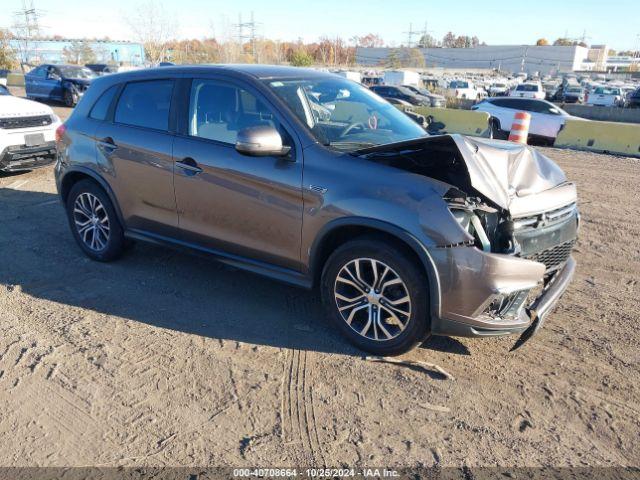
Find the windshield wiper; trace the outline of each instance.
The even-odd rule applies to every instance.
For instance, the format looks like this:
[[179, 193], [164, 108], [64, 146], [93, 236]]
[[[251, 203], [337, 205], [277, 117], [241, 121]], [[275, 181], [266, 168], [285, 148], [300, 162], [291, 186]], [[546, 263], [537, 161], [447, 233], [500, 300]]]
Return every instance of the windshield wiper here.
[[358, 149], [371, 147], [377, 145], [377, 143], [360, 141], [337, 141], [333, 142], [329, 142], [324, 145], [339, 148], [343, 148], [347, 149], [352, 148]]

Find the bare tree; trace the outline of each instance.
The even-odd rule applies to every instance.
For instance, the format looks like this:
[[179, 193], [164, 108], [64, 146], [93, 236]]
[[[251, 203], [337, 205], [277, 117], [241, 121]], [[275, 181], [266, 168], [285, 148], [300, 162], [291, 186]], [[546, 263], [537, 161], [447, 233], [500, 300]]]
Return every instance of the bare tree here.
[[173, 17], [165, 10], [163, 4], [154, 0], [151, 0], [146, 3], [139, 5], [125, 20], [131, 29], [135, 37], [143, 44], [148, 62], [152, 64], [156, 64], [166, 60], [167, 54], [167, 46], [170, 40], [174, 38], [177, 30], [177, 23]]

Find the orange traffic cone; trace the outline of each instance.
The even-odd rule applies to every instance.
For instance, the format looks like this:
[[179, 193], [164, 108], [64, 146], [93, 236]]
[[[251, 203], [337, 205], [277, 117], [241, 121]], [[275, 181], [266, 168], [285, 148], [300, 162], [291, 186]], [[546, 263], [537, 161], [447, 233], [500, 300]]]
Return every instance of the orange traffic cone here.
[[516, 142], [518, 143], [527, 144], [528, 133], [531, 119], [531, 115], [526, 112], [516, 112], [514, 119], [508, 139], [510, 141]]

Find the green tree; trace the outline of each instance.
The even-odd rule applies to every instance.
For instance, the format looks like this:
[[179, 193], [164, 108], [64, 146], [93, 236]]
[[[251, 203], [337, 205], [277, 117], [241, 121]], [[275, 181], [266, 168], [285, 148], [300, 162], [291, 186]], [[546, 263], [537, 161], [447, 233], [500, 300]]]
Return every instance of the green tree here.
[[307, 67], [313, 65], [313, 57], [303, 50], [301, 49], [296, 51], [292, 54], [290, 62], [292, 66], [303, 67]]
[[554, 46], [573, 46], [577, 43], [567, 38], [557, 38], [553, 43]]
[[416, 48], [407, 49], [403, 56], [403, 66], [411, 68], [426, 68], [425, 59], [420, 49]]
[[422, 35], [419, 41], [418, 42], [418, 46], [424, 48], [431, 48], [438, 47], [438, 41], [431, 35], [427, 33], [427, 34]]
[[96, 57], [95, 53], [88, 43], [81, 41], [73, 41], [70, 46], [64, 48], [62, 54], [65, 61], [69, 63], [80, 64], [95, 63]]

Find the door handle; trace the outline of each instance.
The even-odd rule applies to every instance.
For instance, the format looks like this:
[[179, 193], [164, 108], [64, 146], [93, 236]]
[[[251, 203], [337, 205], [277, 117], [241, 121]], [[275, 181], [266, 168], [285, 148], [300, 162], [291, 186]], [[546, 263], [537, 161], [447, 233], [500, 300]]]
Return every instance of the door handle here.
[[108, 136], [98, 140], [98, 144], [106, 151], [110, 153], [117, 149], [117, 146], [114, 141], [113, 138]]
[[198, 166], [194, 159], [188, 157], [174, 163], [177, 167], [182, 169], [187, 176], [194, 176], [202, 172], [202, 168], [198, 167]]

